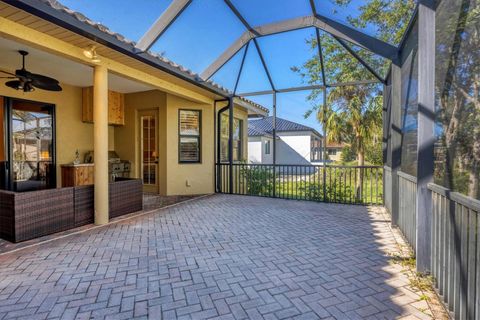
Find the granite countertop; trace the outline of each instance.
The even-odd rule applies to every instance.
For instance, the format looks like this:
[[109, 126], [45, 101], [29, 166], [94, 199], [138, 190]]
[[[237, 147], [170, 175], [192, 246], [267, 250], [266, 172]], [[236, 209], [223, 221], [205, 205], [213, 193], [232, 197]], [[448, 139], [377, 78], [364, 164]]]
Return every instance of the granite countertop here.
[[94, 166], [94, 163], [84, 163], [76, 164], [70, 163], [68, 164], [62, 164], [61, 167], [77, 167], [90, 166]]

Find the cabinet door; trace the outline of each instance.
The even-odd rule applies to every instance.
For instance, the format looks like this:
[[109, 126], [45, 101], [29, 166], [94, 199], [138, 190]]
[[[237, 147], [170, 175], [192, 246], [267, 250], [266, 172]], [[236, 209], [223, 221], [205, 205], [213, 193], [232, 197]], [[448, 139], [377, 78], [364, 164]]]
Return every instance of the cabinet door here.
[[85, 167], [87, 176], [85, 180], [86, 185], [90, 185], [94, 184], [94, 166], [87, 166], [89, 167]]
[[93, 184], [93, 166], [84, 166], [80, 167], [76, 167], [75, 170], [75, 184], [76, 186], [89, 185]]
[[75, 186], [75, 172], [74, 174], [75, 169], [72, 167], [63, 167], [61, 168], [62, 178], [62, 187], [71, 187]]
[[109, 91], [109, 116], [108, 114], [109, 120], [109, 124], [116, 125], [124, 125], [124, 98], [123, 94], [116, 92], [112, 91]]
[[87, 88], [83, 88], [82, 93], [82, 121], [85, 122], [93, 123], [93, 87], [89, 87]]
[[[124, 125], [124, 94], [118, 92], [112, 91], [108, 91], [108, 123], [111, 125]], [[82, 121], [85, 122], [93, 123], [93, 87], [88, 87], [82, 89]]]

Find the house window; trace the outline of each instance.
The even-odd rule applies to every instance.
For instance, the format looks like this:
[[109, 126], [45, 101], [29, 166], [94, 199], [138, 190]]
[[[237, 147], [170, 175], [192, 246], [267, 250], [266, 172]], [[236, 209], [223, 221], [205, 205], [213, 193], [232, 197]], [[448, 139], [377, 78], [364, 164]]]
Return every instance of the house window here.
[[179, 163], [201, 163], [201, 111], [197, 110], [179, 110]]
[[328, 154], [331, 155], [336, 155], [337, 153], [337, 149], [328, 149]]
[[[243, 152], [243, 120], [235, 118], [233, 120], [233, 161], [238, 161], [242, 160]], [[220, 127], [221, 131], [220, 142], [220, 156], [221, 162], [229, 162], [229, 153], [228, 149], [229, 137], [229, 116], [226, 114], [222, 114], [221, 119]]]
[[317, 161], [321, 160], [321, 141], [319, 138], [313, 137], [311, 139], [311, 161]]
[[270, 140], [269, 140], [265, 142], [265, 154], [268, 154], [269, 156], [271, 148], [271, 144]]
[[234, 118], [233, 125], [234, 123], [233, 134], [233, 161], [240, 161], [242, 158], [242, 144], [243, 120], [237, 119]]

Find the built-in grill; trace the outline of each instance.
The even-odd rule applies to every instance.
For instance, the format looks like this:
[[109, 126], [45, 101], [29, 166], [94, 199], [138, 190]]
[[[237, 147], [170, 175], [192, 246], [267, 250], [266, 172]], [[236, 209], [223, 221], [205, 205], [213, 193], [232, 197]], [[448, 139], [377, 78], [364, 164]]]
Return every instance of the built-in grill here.
[[110, 180], [115, 180], [115, 178], [126, 178], [130, 177], [131, 166], [131, 162], [127, 160], [121, 160], [117, 153], [114, 151], [109, 151], [108, 153], [109, 171]]
[[[131, 162], [127, 160], [121, 160], [117, 153], [114, 151], [108, 151], [108, 170], [110, 181], [114, 181], [117, 178], [129, 178], [131, 169]], [[87, 154], [86, 158], [90, 159], [90, 161], [93, 161], [93, 151], [91, 151]], [[87, 159], [86, 162], [90, 162]]]

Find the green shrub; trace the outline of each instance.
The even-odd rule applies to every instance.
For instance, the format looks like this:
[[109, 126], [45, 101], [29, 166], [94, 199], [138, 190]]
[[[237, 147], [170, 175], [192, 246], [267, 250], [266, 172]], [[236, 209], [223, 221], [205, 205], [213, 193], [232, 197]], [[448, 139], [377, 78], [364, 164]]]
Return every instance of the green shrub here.
[[307, 200], [323, 201], [334, 202], [344, 202], [354, 200], [355, 188], [344, 181], [342, 174], [338, 174], [332, 178], [331, 185], [329, 182], [329, 177], [327, 177], [327, 183], [324, 190], [323, 184], [319, 183], [315, 183], [303, 182], [299, 188]]
[[261, 166], [254, 166], [250, 167], [246, 166], [242, 168], [240, 173], [242, 178], [246, 183], [247, 187], [247, 194], [251, 195], [266, 196], [273, 195], [273, 191], [274, 175], [273, 168], [269, 167]]

